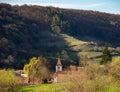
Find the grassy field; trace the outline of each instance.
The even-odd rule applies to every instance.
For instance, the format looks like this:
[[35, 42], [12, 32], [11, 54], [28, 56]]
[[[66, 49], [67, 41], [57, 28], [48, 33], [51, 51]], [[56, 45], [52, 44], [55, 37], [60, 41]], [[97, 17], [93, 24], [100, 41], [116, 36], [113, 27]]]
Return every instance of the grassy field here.
[[[63, 85], [67, 85], [66, 84], [56, 83], [54, 84], [45, 84], [35, 85], [25, 86], [21, 87], [21, 88], [20, 92], [66, 92], [63, 88], [62, 90]], [[105, 89], [104, 92], [116, 92], [120, 92], [120, 88], [118, 87], [114, 84], [112, 86], [111, 84], [109, 85], [104, 86]], [[103, 92], [102, 90], [100, 91], [96, 91], [99, 92]], [[90, 90], [90, 92], [91, 92], [91, 91]]]
[[78, 55], [81, 56], [81, 55], [86, 56], [89, 58], [91, 58], [94, 57], [92, 58], [99, 56], [103, 55], [102, 54], [102, 52], [92, 52], [86, 51], [84, 52], [79, 52]]
[[90, 45], [90, 42], [83, 41], [75, 38], [71, 36], [65, 34], [61, 34], [61, 37], [66, 41], [67, 45], [69, 48], [69, 50], [75, 51], [79, 59], [80, 58], [82, 57], [80, 56], [87, 56], [89, 58], [93, 58], [92, 61], [94, 60], [95, 62], [96, 59], [99, 60], [102, 58], [95, 58], [101, 56], [102, 52], [99, 52], [93, 51], [95, 46], [94, 45]]
[[76, 46], [86, 44], [89, 42], [82, 41], [75, 38], [71, 36], [65, 34], [61, 34], [61, 36], [68, 44], [66, 45], [71, 46]]
[[61, 88], [62, 84], [60, 83], [56, 83], [52, 84], [45, 84], [35, 85], [25, 86], [21, 87], [21, 88], [20, 92], [66, 92], [62, 89]]

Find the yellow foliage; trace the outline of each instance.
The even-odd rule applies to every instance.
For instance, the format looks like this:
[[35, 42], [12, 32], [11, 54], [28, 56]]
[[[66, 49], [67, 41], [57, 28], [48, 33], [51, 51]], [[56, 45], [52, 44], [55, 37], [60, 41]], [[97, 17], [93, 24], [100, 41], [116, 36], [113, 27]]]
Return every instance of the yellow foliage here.
[[33, 78], [37, 78], [41, 79], [42, 77], [42, 79], [47, 77], [48, 75], [47, 76], [48, 72], [48, 69], [49, 65], [47, 61], [44, 57], [40, 56], [42, 57], [35, 57], [31, 58], [29, 63], [24, 66], [24, 71], [27, 75], [28, 78], [33, 81], [35, 79]]

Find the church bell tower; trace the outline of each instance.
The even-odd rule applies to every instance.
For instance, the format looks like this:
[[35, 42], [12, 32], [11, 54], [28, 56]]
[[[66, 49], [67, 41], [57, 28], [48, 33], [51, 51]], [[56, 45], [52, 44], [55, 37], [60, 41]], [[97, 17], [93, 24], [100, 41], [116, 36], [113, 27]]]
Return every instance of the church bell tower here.
[[61, 71], [62, 71], [62, 66], [61, 61], [59, 56], [56, 66], [56, 72]]

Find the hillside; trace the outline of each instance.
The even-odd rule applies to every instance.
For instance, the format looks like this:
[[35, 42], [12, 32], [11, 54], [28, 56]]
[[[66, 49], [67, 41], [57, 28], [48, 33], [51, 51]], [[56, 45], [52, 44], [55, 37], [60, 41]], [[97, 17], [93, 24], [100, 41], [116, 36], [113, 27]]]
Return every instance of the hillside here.
[[101, 54], [101, 49], [104, 44], [107, 43], [111, 46], [116, 48], [112, 48], [112, 51], [114, 51], [114, 54], [119, 54], [120, 50], [119, 45], [120, 47], [120, 15], [117, 15], [104, 13], [92, 11], [76, 10], [70, 10], [51, 7], [34, 6], [30, 6], [26, 5], [18, 6], [19, 5], [12, 6], [8, 4], [2, 4], [1, 2], [0, 7], [0, 68], [6, 68], [4, 67], [11, 68], [15, 68], [19, 69], [23, 67], [24, 64], [28, 62], [28, 61], [31, 57], [36, 56], [42, 55], [46, 57], [52, 62], [53, 62], [53, 66], [55, 64], [56, 58], [60, 54], [63, 60], [64, 65], [71, 64], [69, 63], [77, 64], [82, 54], [82, 57], [86, 56], [90, 59], [96, 59], [100, 58]]

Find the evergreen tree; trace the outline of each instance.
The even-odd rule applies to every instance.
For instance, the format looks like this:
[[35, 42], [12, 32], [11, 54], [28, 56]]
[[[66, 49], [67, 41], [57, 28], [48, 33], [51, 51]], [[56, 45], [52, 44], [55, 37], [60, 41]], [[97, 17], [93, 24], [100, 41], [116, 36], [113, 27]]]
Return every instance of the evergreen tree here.
[[108, 48], [108, 44], [107, 46], [106, 44], [103, 50], [102, 60], [101, 60], [100, 64], [105, 64], [111, 61], [112, 59], [112, 57]]

